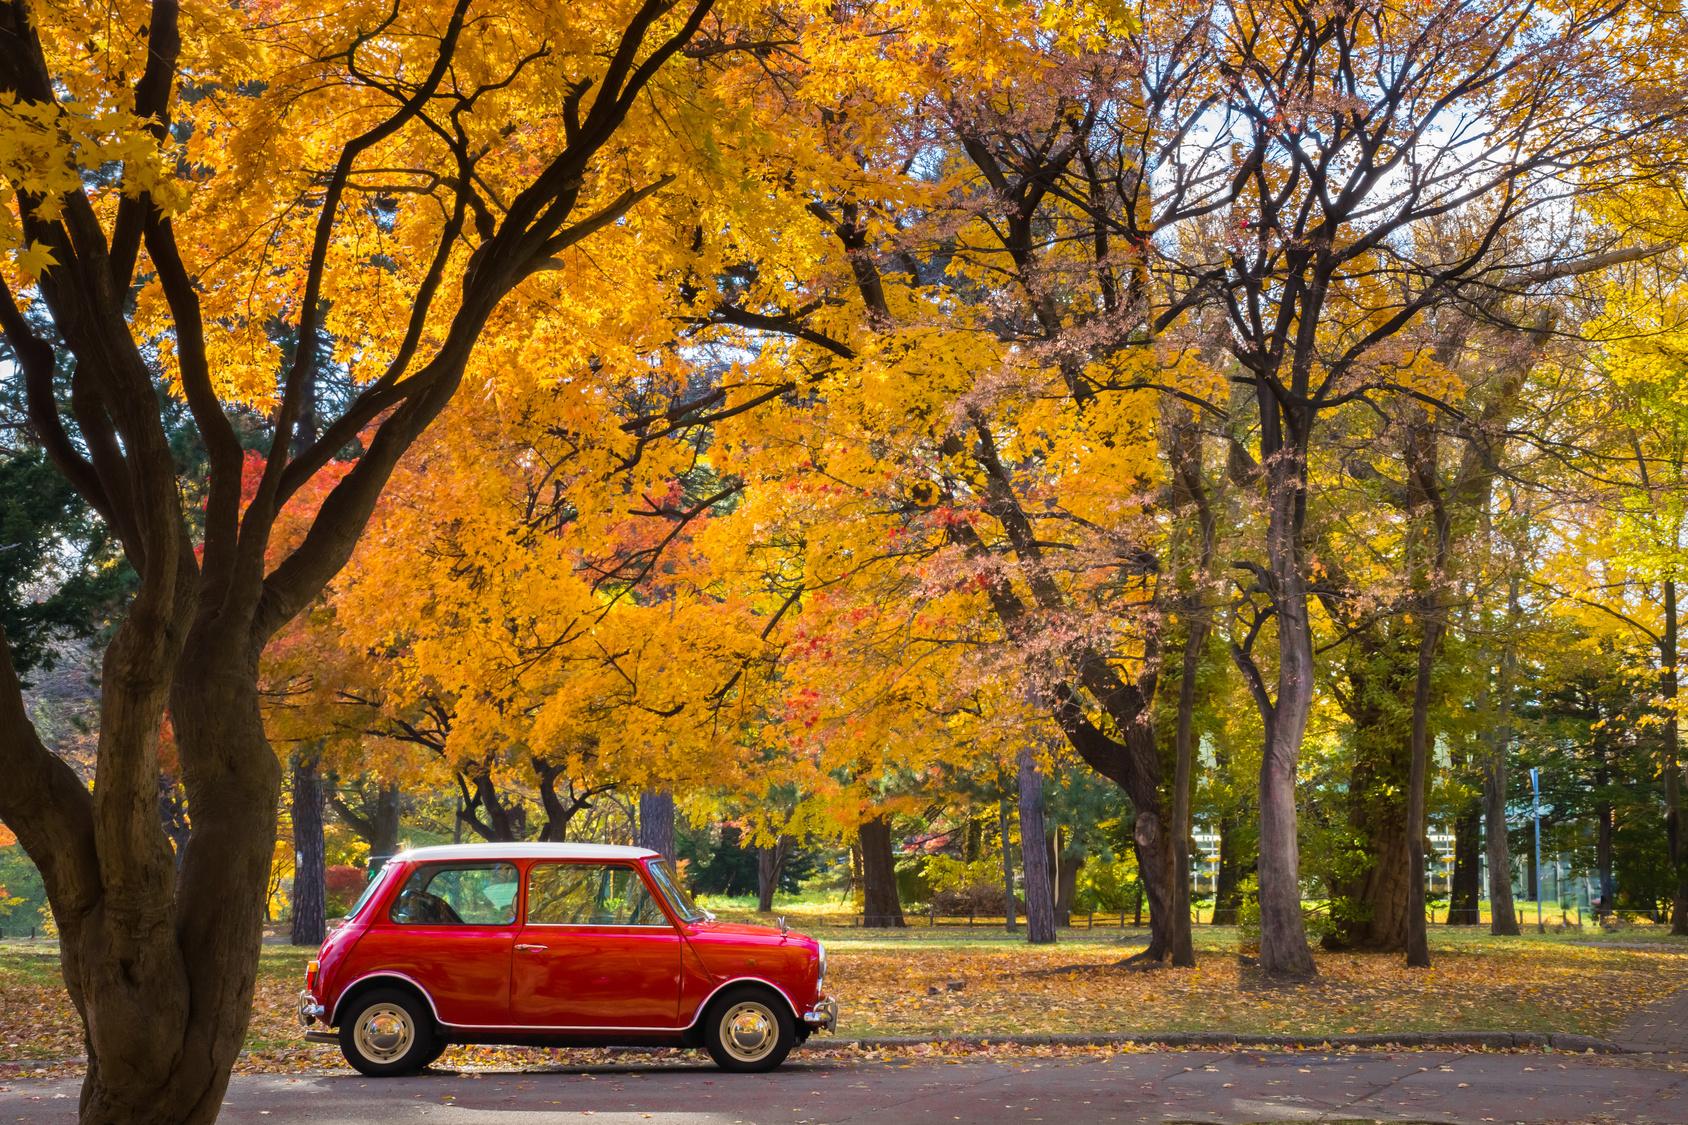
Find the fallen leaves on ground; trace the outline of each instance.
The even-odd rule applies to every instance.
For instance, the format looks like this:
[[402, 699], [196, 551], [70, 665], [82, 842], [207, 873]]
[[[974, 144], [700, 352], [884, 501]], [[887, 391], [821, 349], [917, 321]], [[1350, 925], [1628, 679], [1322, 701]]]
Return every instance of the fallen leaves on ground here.
[[[1673, 952], [1518, 942], [1488, 946], [1472, 942], [1438, 950], [1431, 970], [1408, 969], [1395, 954], [1319, 953], [1317, 980], [1294, 985], [1264, 985], [1232, 955], [1208, 950], [1193, 969], [1139, 970], [1118, 965], [1127, 949], [1093, 946], [951, 948], [923, 957], [915, 944], [832, 943], [831, 987], [844, 1007], [844, 1032], [853, 1035], [1108, 1033], [1196, 1031], [1333, 1035], [1432, 1030], [1495, 1030], [1563, 1032], [1600, 1036], [1612, 1033], [1630, 1013], [1688, 984], [1688, 960]], [[959, 991], [946, 987], [952, 979], [966, 982]]]
[[[931, 1036], [933, 1044], [895, 1048], [829, 1047], [860, 1059], [963, 1057], [997, 1052], [1054, 1057], [1127, 1051], [1121, 1047], [966, 1045], [942, 1042], [943, 1037], [1039, 1034], [1146, 1034], [1186, 1031], [1327, 1035], [1428, 1030], [1509, 1030], [1611, 1035], [1633, 1011], [1688, 985], [1688, 958], [1675, 948], [1642, 949], [1463, 937], [1438, 944], [1430, 970], [1409, 970], [1392, 954], [1319, 953], [1317, 980], [1293, 985], [1264, 985], [1228, 950], [1202, 949], [1195, 969], [1136, 970], [1118, 964], [1134, 948], [1123, 943], [1074, 941], [1039, 949], [1003, 939], [928, 939], [916, 933], [886, 937], [836, 930], [828, 935], [830, 989], [843, 1005], [842, 1036]], [[45, 943], [0, 945], [0, 1061], [9, 1075], [76, 1074], [83, 1051], [79, 1026], [57, 975], [56, 949]], [[336, 1048], [300, 1041], [294, 1011], [307, 951], [265, 948], [247, 1049], [236, 1069], [245, 1072], [287, 1073], [341, 1068]], [[463, 1071], [589, 1066], [628, 1059], [627, 1052], [462, 1046], [450, 1049], [438, 1066]], [[695, 1053], [640, 1052], [640, 1065], [697, 1065]]]

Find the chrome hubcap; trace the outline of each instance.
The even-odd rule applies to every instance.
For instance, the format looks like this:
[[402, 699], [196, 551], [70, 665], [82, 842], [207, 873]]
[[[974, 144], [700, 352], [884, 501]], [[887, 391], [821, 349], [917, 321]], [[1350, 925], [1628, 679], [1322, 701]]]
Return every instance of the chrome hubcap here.
[[762, 1003], [751, 1001], [742, 1001], [731, 1006], [722, 1017], [722, 1041], [727, 1052], [739, 1062], [758, 1062], [772, 1051], [778, 1039], [778, 1024], [773, 1012]]
[[409, 1014], [395, 1005], [383, 1003], [373, 1006], [362, 1013], [356, 1026], [354, 1036], [357, 1047], [366, 1058], [379, 1063], [390, 1062], [401, 1057], [409, 1050], [415, 1039], [415, 1030]]

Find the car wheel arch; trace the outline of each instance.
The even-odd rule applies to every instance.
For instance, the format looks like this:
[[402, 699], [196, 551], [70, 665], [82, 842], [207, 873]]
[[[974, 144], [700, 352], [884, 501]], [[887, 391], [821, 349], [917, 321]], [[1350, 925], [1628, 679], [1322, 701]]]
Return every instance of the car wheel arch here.
[[767, 992], [778, 998], [789, 1012], [797, 1026], [802, 1027], [802, 1018], [797, 1006], [783, 989], [772, 982], [760, 977], [741, 976], [726, 980], [715, 986], [698, 1006], [688, 1030], [701, 1028], [704, 1017], [720, 996], [726, 991], [743, 987], [748, 987]]
[[413, 994], [425, 1005], [434, 1022], [436, 1031], [442, 1030], [447, 1026], [440, 1018], [431, 996], [419, 983], [405, 974], [389, 971], [380, 971], [357, 978], [342, 990], [327, 1024], [331, 1027], [337, 1027], [350, 1012], [350, 1006], [358, 997], [371, 991], [386, 988], [395, 988]]

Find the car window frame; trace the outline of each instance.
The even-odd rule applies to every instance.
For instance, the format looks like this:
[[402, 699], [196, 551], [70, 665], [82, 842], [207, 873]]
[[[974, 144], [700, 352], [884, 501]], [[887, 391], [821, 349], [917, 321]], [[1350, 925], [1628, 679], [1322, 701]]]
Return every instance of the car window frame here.
[[[509, 858], [481, 860], [436, 860], [413, 863], [396, 882], [383, 910], [378, 916], [386, 924], [406, 930], [432, 928], [455, 930], [513, 930], [520, 926], [525, 913], [525, 899], [526, 877], [520, 864]], [[510, 903], [511, 914], [508, 920], [500, 922], [415, 922], [399, 920], [393, 915], [404, 894], [404, 889], [418, 873], [428, 869], [441, 870], [462, 870], [498, 866], [510, 867], [516, 875], [516, 891]]]
[[[641, 864], [624, 860], [587, 858], [537, 858], [528, 865], [522, 877], [520, 927], [527, 928], [591, 930], [665, 930], [678, 933], [679, 927], [663, 895], [657, 890]], [[621, 922], [606, 923], [554, 922], [534, 921], [529, 918], [530, 900], [530, 884], [534, 871], [541, 866], [564, 866], [626, 869], [632, 871], [664, 921], [647, 923]]]

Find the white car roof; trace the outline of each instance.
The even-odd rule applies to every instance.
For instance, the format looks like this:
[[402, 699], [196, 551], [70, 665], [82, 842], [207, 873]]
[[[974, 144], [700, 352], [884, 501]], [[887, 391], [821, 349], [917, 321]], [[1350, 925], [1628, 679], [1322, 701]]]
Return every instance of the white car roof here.
[[477, 843], [423, 847], [404, 851], [394, 856], [393, 860], [414, 861], [485, 861], [501, 859], [528, 859], [532, 858], [594, 860], [629, 860], [658, 857], [659, 853], [649, 849], [631, 846], [582, 843], [513, 842], [509, 843]]

